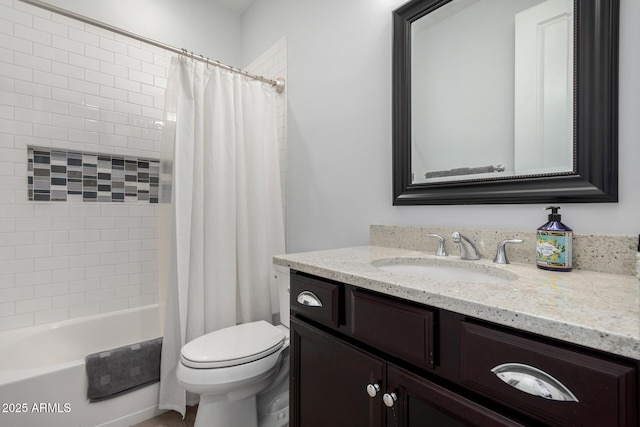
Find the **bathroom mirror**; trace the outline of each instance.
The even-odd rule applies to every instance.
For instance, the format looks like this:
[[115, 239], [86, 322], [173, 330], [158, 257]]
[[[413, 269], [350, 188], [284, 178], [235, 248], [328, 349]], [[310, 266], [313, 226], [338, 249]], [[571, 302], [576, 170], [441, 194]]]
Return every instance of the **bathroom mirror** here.
[[580, 202], [617, 202], [617, 150], [618, 0], [412, 0], [394, 11], [393, 76], [393, 169], [394, 205]]

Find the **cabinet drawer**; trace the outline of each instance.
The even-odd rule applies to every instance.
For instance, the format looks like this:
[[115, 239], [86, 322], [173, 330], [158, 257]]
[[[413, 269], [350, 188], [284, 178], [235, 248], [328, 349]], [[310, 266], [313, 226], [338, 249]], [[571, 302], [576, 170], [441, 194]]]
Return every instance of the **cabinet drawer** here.
[[351, 291], [348, 326], [353, 337], [363, 342], [387, 353], [424, 367], [433, 368], [435, 363], [434, 334], [434, 312], [424, 307], [386, 297], [379, 296], [368, 292], [356, 289]]
[[307, 318], [332, 327], [337, 328], [339, 324], [340, 300], [339, 302], [340, 289], [340, 285], [296, 274], [291, 276], [290, 291], [290, 308], [291, 312], [301, 314]]
[[570, 350], [546, 343], [471, 323], [463, 322], [461, 329], [460, 383], [503, 404], [524, 412], [532, 417], [549, 425], [566, 427], [571, 426], [636, 426], [636, 415], [633, 409], [637, 391], [635, 368], [631, 366]]

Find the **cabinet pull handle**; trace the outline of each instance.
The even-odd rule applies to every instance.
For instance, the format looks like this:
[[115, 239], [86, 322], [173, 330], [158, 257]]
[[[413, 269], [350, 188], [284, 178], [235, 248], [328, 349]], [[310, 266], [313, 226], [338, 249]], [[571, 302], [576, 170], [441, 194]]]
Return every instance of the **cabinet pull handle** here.
[[366, 388], [367, 392], [368, 395], [373, 398], [374, 397], [375, 397], [380, 390], [380, 385], [376, 383], [377, 384], [368, 384]]
[[396, 400], [397, 400], [397, 396], [396, 393], [392, 392], [393, 393], [385, 393], [383, 396], [383, 400], [384, 404], [388, 407], [393, 407]]
[[309, 291], [302, 291], [297, 297], [297, 302], [303, 305], [313, 307], [322, 307], [322, 304], [319, 298], [313, 293]]
[[577, 397], [565, 386], [559, 381], [547, 373], [536, 368], [528, 365], [516, 363], [506, 363], [494, 367], [491, 371], [501, 380], [507, 384], [519, 390], [529, 394], [551, 400], [578, 402]]

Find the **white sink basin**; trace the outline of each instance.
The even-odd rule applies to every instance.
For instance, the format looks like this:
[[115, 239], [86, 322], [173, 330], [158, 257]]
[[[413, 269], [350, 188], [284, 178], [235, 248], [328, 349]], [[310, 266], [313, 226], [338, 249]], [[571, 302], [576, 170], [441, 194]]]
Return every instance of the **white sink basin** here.
[[379, 269], [398, 275], [449, 281], [480, 283], [491, 283], [511, 281], [519, 278], [516, 274], [497, 268], [479, 264], [475, 264], [471, 261], [447, 261], [424, 259], [405, 259], [400, 258], [389, 260], [383, 260], [372, 263]]

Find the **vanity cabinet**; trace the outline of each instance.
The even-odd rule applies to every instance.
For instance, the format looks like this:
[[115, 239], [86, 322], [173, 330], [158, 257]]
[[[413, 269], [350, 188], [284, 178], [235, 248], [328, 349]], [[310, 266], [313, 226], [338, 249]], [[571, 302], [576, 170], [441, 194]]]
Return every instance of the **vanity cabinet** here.
[[291, 271], [291, 356], [290, 422], [293, 427], [358, 426], [392, 427], [525, 426], [582, 426], [630, 427], [638, 425], [638, 362], [585, 350], [494, 325], [458, 314], [298, 272]]

